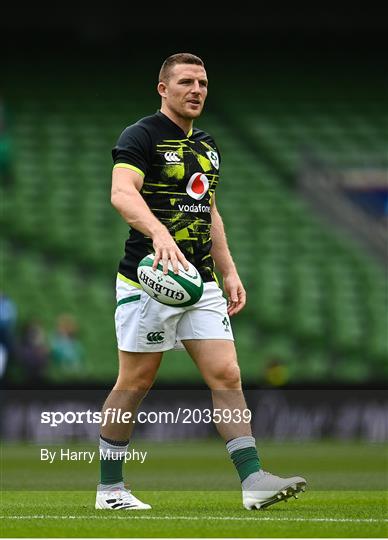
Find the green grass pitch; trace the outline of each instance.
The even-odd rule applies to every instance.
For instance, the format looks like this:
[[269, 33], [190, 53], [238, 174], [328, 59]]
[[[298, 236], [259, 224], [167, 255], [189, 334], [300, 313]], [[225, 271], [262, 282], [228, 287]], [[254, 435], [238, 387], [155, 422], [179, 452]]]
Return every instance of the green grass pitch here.
[[[387, 504], [387, 445], [352, 442], [290, 443], [264, 443], [258, 445], [265, 469], [280, 475], [302, 474], [308, 481], [308, 490], [298, 498], [279, 503], [265, 510], [249, 512], [242, 507], [240, 491], [236, 473], [220, 441], [195, 441], [160, 443], [134, 442], [133, 447], [148, 451], [147, 460], [142, 464], [129, 462], [126, 466], [126, 479], [138, 497], [152, 505], [152, 510], [139, 512], [113, 512], [94, 509], [95, 487], [98, 476], [98, 463], [64, 462], [44, 463], [38, 458], [41, 445], [3, 445], [1, 453], [1, 496], [0, 527], [2, 537], [196, 537], [200, 538], [215, 537], [233, 538], [250, 537], [387, 537], [388, 529]], [[94, 446], [77, 444], [70, 445], [72, 449], [90, 449]]]

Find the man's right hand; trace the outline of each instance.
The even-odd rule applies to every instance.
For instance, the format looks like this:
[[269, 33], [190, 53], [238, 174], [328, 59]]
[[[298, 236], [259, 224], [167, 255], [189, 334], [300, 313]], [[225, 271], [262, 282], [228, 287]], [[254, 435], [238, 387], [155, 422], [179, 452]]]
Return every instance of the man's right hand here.
[[127, 168], [121, 168], [119, 164], [113, 169], [112, 178], [112, 187], [111, 202], [129, 225], [146, 236], [152, 238], [155, 255], [153, 267], [155, 270], [160, 260], [162, 262], [164, 275], [168, 273], [168, 262], [171, 261], [172, 266], [174, 273], [179, 273], [178, 262], [180, 262], [187, 271], [188, 269], [188, 262], [166, 227], [157, 219], [143, 199], [140, 193], [143, 183], [143, 177], [139, 173]]
[[187, 260], [181, 251], [166, 227], [164, 227], [160, 229], [153, 235], [153, 245], [155, 253], [155, 257], [153, 265], [153, 269], [156, 269], [160, 260], [163, 266], [163, 273], [168, 274], [168, 263], [170, 260], [174, 273], [179, 274], [178, 261], [182, 264], [186, 271], [189, 267]]

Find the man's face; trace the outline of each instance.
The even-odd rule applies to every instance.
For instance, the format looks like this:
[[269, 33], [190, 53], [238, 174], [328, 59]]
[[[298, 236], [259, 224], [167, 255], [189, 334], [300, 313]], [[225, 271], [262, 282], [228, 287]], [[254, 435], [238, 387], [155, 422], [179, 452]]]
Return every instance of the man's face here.
[[208, 83], [205, 69], [202, 66], [189, 64], [177, 64], [171, 69], [169, 80], [165, 83], [161, 82], [158, 86], [159, 93], [165, 100], [165, 105], [175, 114], [183, 118], [192, 119], [199, 117], [202, 111], [207, 94], [207, 85]]

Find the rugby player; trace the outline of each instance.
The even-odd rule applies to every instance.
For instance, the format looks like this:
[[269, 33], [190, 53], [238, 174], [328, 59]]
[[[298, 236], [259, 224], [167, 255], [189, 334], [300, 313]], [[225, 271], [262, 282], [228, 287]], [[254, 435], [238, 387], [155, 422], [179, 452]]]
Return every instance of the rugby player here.
[[[161, 99], [161, 109], [124, 129], [112, 151], [113, 159], [111, 202], [130, 227], [130, 233], [125, 245], [125, 255], [119, 263], [117, 279], [117, 307], [115, 317], [119, 362], [119, 371], [116, 383], [102, 409], [114, 408], [134, 414], [153, 383], [165, 351], [183, 346], [194, 361], [212, 393], [214, 408], [244, 411], [247, 407], [242, 389], [240, 374], [229, 317], [240, 313], [246, 302], [246, 294], [229, 249], [222, 219], [216, 205], [215, 191], [219, 180], [220, 153], [213, 137], [192, 125], [202, 112], [208, 91], [208, 80], [203, 61], [191, 53], [178, 53], [167, 58], [161, 67], [157, 89]], [[243, 506], [248, 509], [262, 508], [290, 497], [305, 488], [306, 480], [300, 477], [282, 478], [263, 471], [249, 422], [218, 422], [216, 427], [226, 446], [241, 481]], [[166, 274], [169, 262], [177, 273], [179, 261], [187, 270], [187, 260], [195, 265], [204, 280], [204, 294], [195, 305], [183, 308], [162, 305], [143, 292], [137, 280], [137, 264], [149, 252], [155, 252], [154, 268], [161, 261]], [[134, 424], [110, 422], [100, 430], [101, 477], [96, 496], [96, 509], [151, 509], [150, 505], [142, 502], [123, 486], [123, 459], [109, 459], [109, 455], [124, 457]], [[217, 282], [215, 268], [223, 279], [223, 292]], [[149, 339], [156, 334], [158, 339]]]

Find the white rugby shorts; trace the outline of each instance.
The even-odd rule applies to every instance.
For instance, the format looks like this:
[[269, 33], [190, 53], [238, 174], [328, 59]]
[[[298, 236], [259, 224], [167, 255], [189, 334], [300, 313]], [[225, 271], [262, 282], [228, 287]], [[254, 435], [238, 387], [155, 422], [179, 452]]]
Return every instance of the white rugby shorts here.
[[115, 323], [118, 349], [130, 352], [160, 352], [174, 349], [179, 350], [184, 348], [182, 341], [196, 339], [213, 339], [234, 340], [229, 317], [227, 313], [227, 302], [216, 282], [210, 282], [204, 283], [204, 293], [198, 302], [192, 306], [184, 307], [176, 307], [163, 305], [152, 298], [137, 284], [119, 274], [116, 281], [116, 292], [117, 306], [115, 314]]

